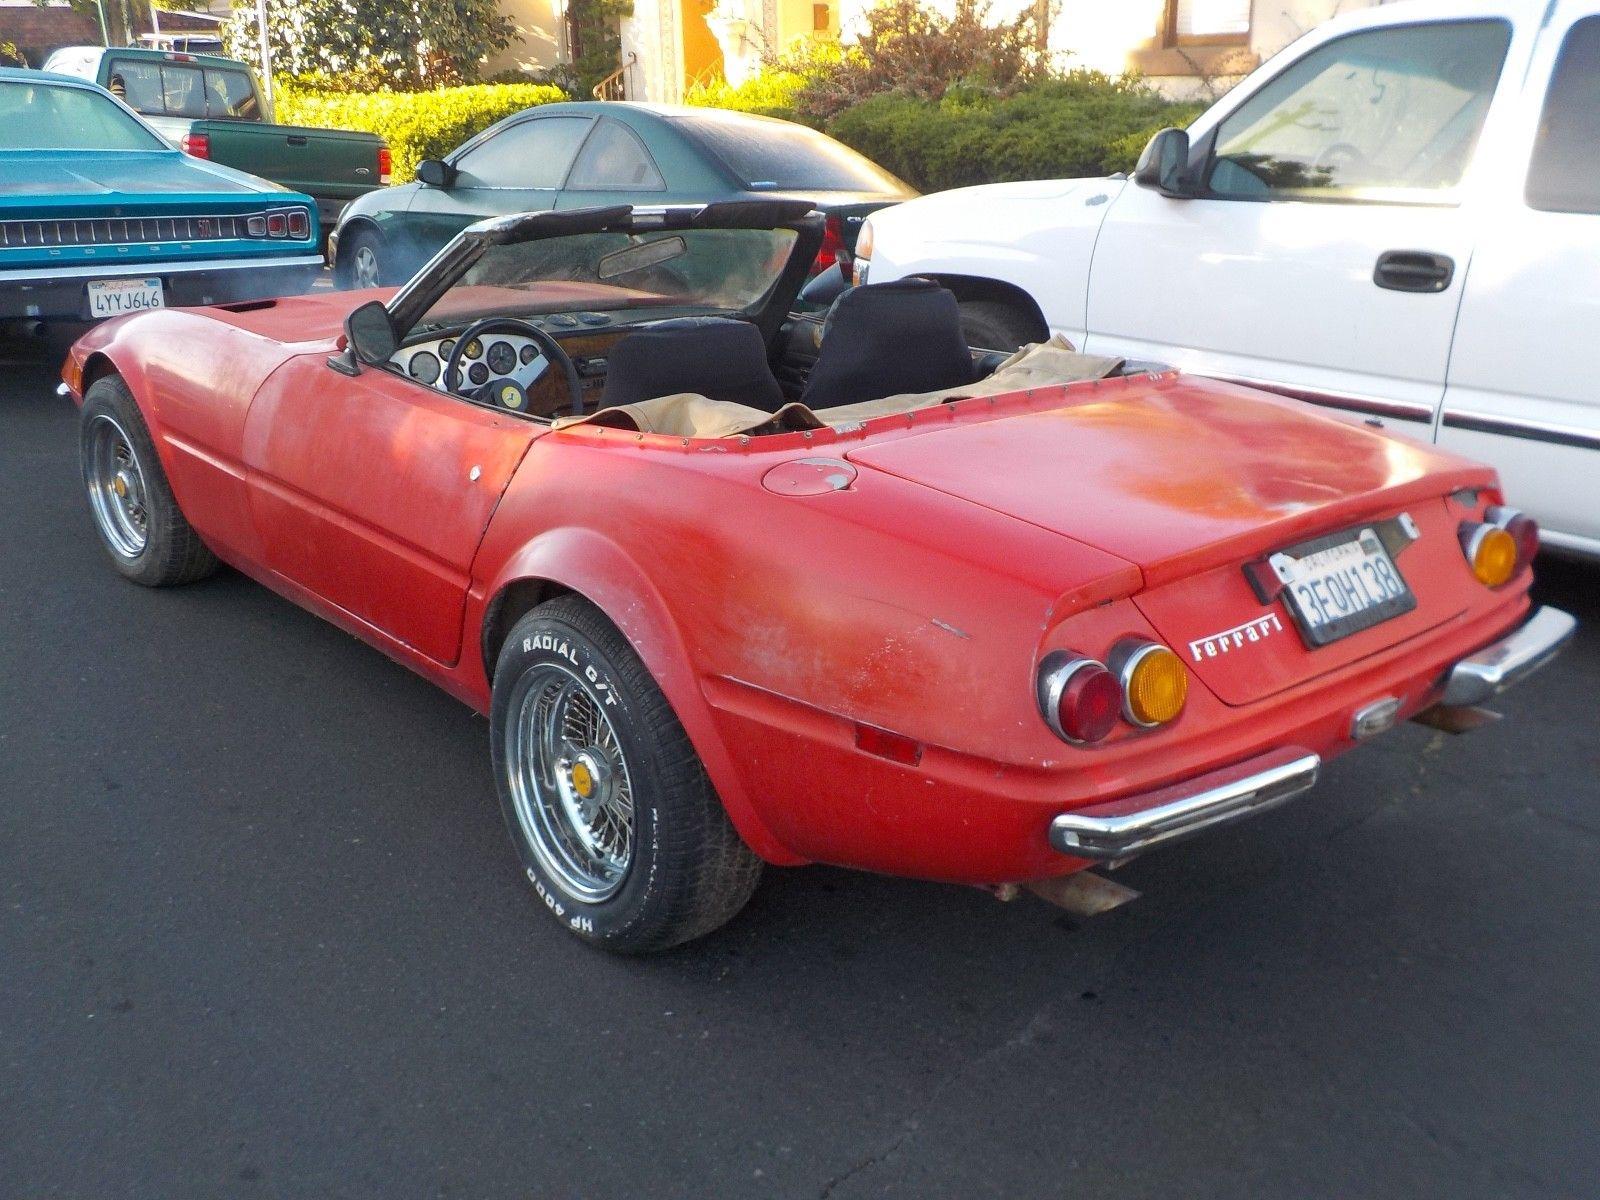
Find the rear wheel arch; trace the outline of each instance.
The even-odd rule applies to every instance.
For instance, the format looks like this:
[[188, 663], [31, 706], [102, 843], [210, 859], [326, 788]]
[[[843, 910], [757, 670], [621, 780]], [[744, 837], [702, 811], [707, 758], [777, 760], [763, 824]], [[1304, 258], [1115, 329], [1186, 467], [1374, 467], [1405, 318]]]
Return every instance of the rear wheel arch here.
[[589, 603], [614, 626], [639, 657], [665, 696], [696, 750], [730, 818], [743, 839], [763, 860], [779, 865], [795, 865], [807, 861], [786, 847], [761, 817], [749, 795], [702, 692], [683, 637], [664, 600], [641, 569], [611, 540], [590, 530], [552, 530], [515, 555], [492, 590], [480, 637], [486, 676], [491, 680], [507, 634], [528, 611], [561, 595], [575, 595]]
[[1044, 341], [1050, 336], [1049, 325], [1037, 301], [1024, 289], [1011, 283], [986, 277], [934, 272], [923, 273], [950, 290], [963, 305], [977, 304], [1003, 306], [1015, 320], [1018, 332], [1025, 341]]

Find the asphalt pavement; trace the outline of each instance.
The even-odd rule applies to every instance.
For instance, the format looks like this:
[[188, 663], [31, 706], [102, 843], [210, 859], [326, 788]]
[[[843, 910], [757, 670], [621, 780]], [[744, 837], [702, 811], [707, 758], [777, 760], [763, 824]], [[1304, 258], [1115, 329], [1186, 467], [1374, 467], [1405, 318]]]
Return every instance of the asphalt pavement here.
[[1505, 722], [1465, 738], [1407, 725], [1332, 765], [1314, 794], [1241, 827], [1148, 855], [1117, 873], [1142, 899], [1083, 922], [1030, 897], [1006, 905], [979, 891], [822, 869], [770, 870], [749, 909], [716, 936], [665, 957], [622, 961], [582, 947], [546, 918], [519, 874], [494, 801], [485, 722], [388, 659], [233, 573], [165, 593], [124, 584], [101, 560], [78, 483], [75, 413], [36, 354], [0, 345], [0, 918], [0, 1198], [369, 1197], [843, 1197], [1591, 1198], [1600, 1192], [1600, 572], [1549, 562], [1538, 590], [1585, 621], [1570, 653], [1503, 703]]

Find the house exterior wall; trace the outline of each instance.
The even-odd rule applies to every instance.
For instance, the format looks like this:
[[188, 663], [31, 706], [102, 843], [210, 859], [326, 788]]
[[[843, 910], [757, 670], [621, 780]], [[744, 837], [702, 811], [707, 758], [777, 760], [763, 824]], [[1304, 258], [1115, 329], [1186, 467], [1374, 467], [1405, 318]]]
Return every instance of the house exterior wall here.
[[512, 43], [506, 50], [490, 58], [485, 67], [485, 74], [516, 70], [532, 72], [546, 70], [558, 64], [566, 56], [562, 0], [501, 0], [500, 7], [502, 14], [514, 23], [516, 30]]

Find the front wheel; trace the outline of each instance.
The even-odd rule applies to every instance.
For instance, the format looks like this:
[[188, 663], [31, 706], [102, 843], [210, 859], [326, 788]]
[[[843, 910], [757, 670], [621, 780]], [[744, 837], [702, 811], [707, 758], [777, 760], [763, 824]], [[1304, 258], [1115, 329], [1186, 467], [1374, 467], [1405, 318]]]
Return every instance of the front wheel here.
[[115, 375], [98, 379], [87, 392], [81, 414], [80, 453], [82, 475], [95, 528], [114, 568], [128, 580], [149, 587], [162, 587], [194, 582], [216, 571], [218, 562], [183, 514], [171, 490], [141, 412], [126, 384]]
[[656, 952], [703, 935], [725, 923], [745, 905], [760, 878], [761, 863], [735, 832], [683, 728], [639, 657], [598, 610], [578, 597], [564, 596], [534, 609], [511, 630], [496, 665], [491, 712], [491, 748], [503, 814], [527, 877], [544, 905], [570, 932], [591, 943], [621, 953]]
[[377, 234], [362, 228], [352, 234], [340, 254], [340, 284], [347, 289], [367, 289], [387, 285], [393, 273], [386, 248]]

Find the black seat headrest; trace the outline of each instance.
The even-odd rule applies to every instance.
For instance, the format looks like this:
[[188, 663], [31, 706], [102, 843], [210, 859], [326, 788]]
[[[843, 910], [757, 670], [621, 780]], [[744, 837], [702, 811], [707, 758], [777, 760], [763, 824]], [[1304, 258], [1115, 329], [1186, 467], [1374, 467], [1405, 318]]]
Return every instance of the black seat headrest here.
[[749, 322], [723, 317], [691, 317], [666, 320], [636, 329], [617, 341], [609, 353], [601, 409], [687, 392], [774, 412], [782, 406], [785, 398], [767, 360], [766, 346], [759, 330]]
[[822, 345], [801, 400], [811, 408], [820, 409], [879, 399], [891, 395], [942, 390], [973, 383], [978, 375], [961, 327], [959, 306], [953, 293], [931, 280], [912, 278], [851, 288], [836, 298], [825, 321]]

